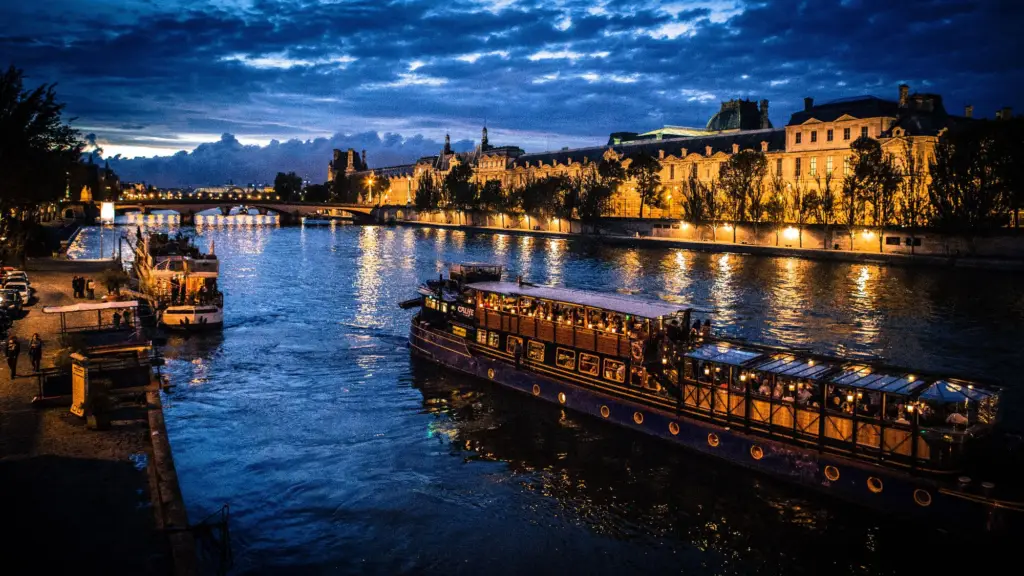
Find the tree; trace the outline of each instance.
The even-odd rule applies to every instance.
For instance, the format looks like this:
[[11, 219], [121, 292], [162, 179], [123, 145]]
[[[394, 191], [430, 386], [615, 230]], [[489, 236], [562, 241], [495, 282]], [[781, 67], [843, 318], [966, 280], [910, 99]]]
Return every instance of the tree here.
[[329, 195], [331, 200], [335, 202], [346, 203], [357, 203], [359, 191], [352, 178], [341, 173], [335, 175], [334, 180], [329, 183]]
[[696, 177], [691, 176], [683, 181], [680, 192], [680, 202], [683, 219], [692, 223], [696, 227], [708, 219], [705, 191], [703, 185]]
[[558, 226], [561, 233], [561, 223], [563, 220], [570, 221], [570, 233], [571, 231], [571, 222], [581, 204], [583, 182], [581, 178], [569, 176], [560, 176], [553, 209], [554, 216], [559, 219]]
[[804, 227], [815, 212], [815, 207], [816, 195], [807, 191], [804, 186], [804, 184], [801, 180], [797, 179], [792, 184], [793, 197], [792, 210], [793, 218], [797, 224], [798, 232], [798, 247], [802, 247], [802, 232]]
[[975, 234], [1001, 225], [1003, 212], [1008, 206], [1007, 198], [999, 181], [993, 160], [994, 142], [990, 134], [977, 130], [965, 130], [944, 133], [936, 147], [934, 160], [930, 165], [932, 181], [928, 191], [932, 210], [932, 225], [949, 231], [968, 234]]
[[54, 83], [29, 90], [24, 89], [23, 72], [11, 65], [0, 77], [0, 237], [6, 237], [14, 256], [23, 256], [29, 237], [37, 226], [41, 206], [58, 200], [68, 191], [70, 173], [79, 166], [83, 144], [77, 131], [63, 121], [64, 104], [57, 101]]
[[478, 201], [481, 208], [490, 211], [496, 211], [501, 210], [504, 200], [502, 186], [500, 180], [487, 180], [480, 189]]
[[278, 172], [274, 181], [274, 187], [275, 195], [286, 201], [296, 201], [299, 197], [303, 185], [302, 178], [294, 172], [285, 173]]
[[528, 217], [531, 215], [543, 218], [550, 217], [555, 211], [559, 197], [564, 189], [569, 186], [567, 177], [558, 175], [550, 176], [540, 179], [532, 179], [526, 183], [522, 190], [521, 208]]
[[362, 194], [363, 203], [374, 203], [379, 205], [385, 200], [385, 196], [390, 188], [390, 181], [386, 178], [376, 175], [373, 171], [356, 176], [351, 176], [349, 181], [350, 195], [358, 199], [359, 194]]
[[703, 192], [705, 211], [712, 230], [713, 237], [713, 241], [717, 241], [717, 226], [722, 217], [725, 212], [725, 205], [722, 201], [720, 191], [720, 185], [718, 179], [713, 179], [701, 185]]
[[774, 224], [776, 239], [776, 245], [780, 245], [779, 238], [779, 231], [782, 225], [785, 224], [788, 210], [786, 191], [786, 183], [780, 174], [775, 174], [769, 181], [769, 189], [767, 202], [765, 204], [765, 211], [767, 215], [768, 221]]
[[472, 181], [473, 169], [468, 162], [460, 162], [451, 166], [441, 183], [441, 188], [450, 205], [459, 211], [461, 225], [461, 214], [463, 210], [469, 210], [477, 207], [478, 195], [478, 185]]
[[328, 184], [312, 184], [307, 186], [306, 186], [302, 194], [302, 199], [307, 202], [327, 202], [330, 197], [330, 190]]
[[[581, 196], [578, 208], [578, 214], [581, 221], [591, 225], [611, 210], [611, 199], [617, 186], [611, 178], [602, 177], [600, 167], [596, 168], [591, 164], [583, 170], [578, 178], [578, 185]], [[606, 169], [608, 173], [615, 172], [615, 169]], [[621, 171], [621, 164], [618, 169]]]
[[736, 223], [747, 217], [748, 209], [755, 194], [760, 195], [757, 202], [759, 211], [762, 207], [760, 198], [763, 198], [763, 184], [767, 171], [767, 159], [763, 152], [751, 150], [744, 150], [732, 155], [721, 168], [720, 176], [722, 185], [730, 202], [730, 207], [734, 222], [733, 229], [733, 242], [736, 243]]
[[414, 198], [414, 205], [419, 210], [423, 210], [436, 209], [440, 203], [440, 194], [438, 184], [432, 171], [428, 169], [422, 171], [417, 180], [417, 186]]
[[914, 152], [912, 142], [908, 139], [903, 142], [902, 153], [902, 164], [898, 210], [899, 225], [909, 230], [911, 239], [911, 253], [914, 253], [915, 236], [916, 228], [923, 224], [927, 207], [927, 195], [924, 185], [923, 161]]
[[[896, 209], [895, 196], [899, 186], [899, 173], [890, 156], [883, 151], [878, 141], [867, 137], [860, 137], [851, 144], [852, 155], [851, 164], [851, 174], [845, 179], [843, 187], [845, 197], [848, 187], [851, 195], [862, 198], [871, 204], [873, 225], [877, 228], [880, 252], [883, 248], [883, 227], [891, 223]], [[853, 233], [852, 226], [856, 223], [851, 223], [851, 250]]]
[[831, 231], [831, 225], [835, 223], [836, 207], [836, 194], [832, 182], [832, 175], [826, 171], [825, 177], [817, 176], [816, 181], [817, 188], [807, 200], [808, 204], [818, 223], [823, 224], [825, 228], [824, 248], [827, 249], [832, 240]]
[[661, 163], [657, 158], [645, 152], [641, 152], [632, 158], [626, 173], [634, 182], [636, 190], [640, 200], [640, 207], [639, 216], [643, 219], [643, 210], [645, 205], [657, 208], [663, 208], [665, 204], [661, 192], [661, 182], [660, 177]]
[[[850, 248], [852, 251], [855, 235], [855, 226], [863, 221], [864, 213], [864, 201], [865, 195], [862, 191], [863, 186], [852, 173], [843, 178], [839, 190], [838, 208], [839, 220], [846, 225], [850, 241]], [[831, 177], [826, 175], [827, 180]]]

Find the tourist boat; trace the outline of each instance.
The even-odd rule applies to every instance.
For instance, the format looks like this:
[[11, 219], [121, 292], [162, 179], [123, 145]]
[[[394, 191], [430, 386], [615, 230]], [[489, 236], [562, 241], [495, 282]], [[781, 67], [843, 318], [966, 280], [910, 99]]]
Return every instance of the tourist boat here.
[[303, 226], [330, 226], [335, 221], [331, 218], [327, 218], [319, 215], [317, 216], [305, 216], [301, 218], [301, 222]]
[[690, 329], [693, 311], [666, 302], [501, 280], [501, 266], [466, 264], [451, 266], [448, 279], [430, 280], [419, 287], [421, 308], [411, 320], [410, 345], [413, 353], [445, 366], [580, 412], [649, 434], [721, 459], [876, 508], [968, 528], [1006, 529], [1024, 519], [1024, 504], [1013, 491], [1012, 467], [992, 466], [1020, 457], [1020, 449], [996, 427], [1001, 389], [997, 386], [892, 367], [710, 337]]
[[159, 324], [171, 330], [201, 330], [223, 327], [223, 294], [218, 290], [219, 262], [212, 244], [209, 254], [202, 254], [189, 237], [181, 235], [172, 238], [165, 234], [154, 233], [143, 235], [139, 231], [135, 245], [135, 257], [133, 271], [139, 281], [140, 290], [156, 303], [159, 310]]

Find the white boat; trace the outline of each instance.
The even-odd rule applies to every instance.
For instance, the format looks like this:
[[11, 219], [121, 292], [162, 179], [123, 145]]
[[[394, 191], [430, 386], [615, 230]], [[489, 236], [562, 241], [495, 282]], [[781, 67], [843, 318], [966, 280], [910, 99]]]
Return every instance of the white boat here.
[[203, 254], [195, 247], [190, 238], [179, 235], [173, 239], [166, 234], [140, 235], [136, 244], [134, 270], [139, 280], [140, 290], [152, 298], [160, 310], [159, 321], [164, 327], [174, 330], [193, 330], [219, 328], [223, 326], [223, 294], [218, 290], [219, 262], [211, 244], [210, 254]]
[[334, 223], [333, 219], [322, 217], [317, 217], [305, 216], [307, 217], [302, 217], [301, 221], [303, 226], [329, 226]]

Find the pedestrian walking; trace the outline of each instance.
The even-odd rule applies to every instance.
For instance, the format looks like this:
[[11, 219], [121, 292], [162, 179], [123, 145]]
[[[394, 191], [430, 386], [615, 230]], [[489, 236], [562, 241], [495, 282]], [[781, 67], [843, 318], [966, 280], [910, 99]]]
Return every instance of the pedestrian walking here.
[[40, 371], [40, 367], [43, 350], [43, 343], [38, 333], [34, 333], [30, 341], [29, 355], [33, 371], [37, 373]]
[[17, 375], [17, 363], [20, 352], [20, 343], [15, 336], [11, 336], [7, 342], [6, 355], [11, 377], [13, 380]]

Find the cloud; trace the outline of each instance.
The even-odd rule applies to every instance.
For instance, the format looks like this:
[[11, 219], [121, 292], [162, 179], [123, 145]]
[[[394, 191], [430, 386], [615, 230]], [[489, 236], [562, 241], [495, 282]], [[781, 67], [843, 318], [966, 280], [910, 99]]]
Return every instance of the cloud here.
[[[1015, 25], [1024, 19], [1024, 3], [959, 0], [819, 0], [709, 0], [662, 2], [651, 0], [472, 0], [379, 2], [367, 0], [109, 0], [92, 4], [75, 0], [0, 3], [0, 61], [24, 67], [31, 83], [56, 82], [69, 116], [107, 152], [169, 153], [214, 141], [221, 152], [236, 144], [218, 141], [218, 134], [233, 133], [239, 154], [269, 155], [263, 148], [302, 150], [317, 157], [276, 156], [322, 172], [325, 155], [319, 148], [289, 144], [333, 140], [332, 134], [421, 134], [425, 140], [438, 143], [449, 129], [457, 139], [475, 138], [482, 121], [528, 150], [603, 142], [612, 131], [646, 131], [663, 124], [703, 126], [722, 100], [738, 97], [771, 100], [772, 123], [782, 126], [808, 95], [819, 101], [867, 93], [894, 99], [898, 82], [942, 95], [948, 109], [957, 113], [968, 102], [983, 116], [1005, 105], [1024, 109], [1024, 72]], [[198, 174], [215, 175], [188, 164], [188, 181]]]

